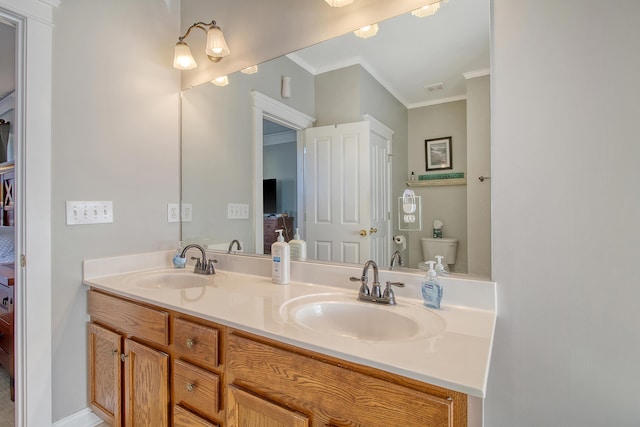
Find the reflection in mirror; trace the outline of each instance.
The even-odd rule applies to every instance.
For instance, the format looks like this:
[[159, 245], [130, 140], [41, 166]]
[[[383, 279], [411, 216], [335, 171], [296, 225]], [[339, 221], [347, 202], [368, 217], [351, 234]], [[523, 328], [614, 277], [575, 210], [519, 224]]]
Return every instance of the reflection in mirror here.
[[[200, 85], [182, 92], [182, 202], [192, 205], [193, 219], [182, 223], [182, 240], [205, 244], [210, 249], [226, 250], [231, 240], [238, 238], [245, 252], [268, 253], [277, 228], [285, 230], [285, 237], [292, 238], [296, 227], [307, 244], [309, 259], [362, 263], [372, 258], [382, 267], [389, 267], [392, 252], [399, 251], [405, 267], [418, 268], [425, 259], [424, 238], [432, 238], [434, 221], [441, 220], [443, 237], [457, 239], [457, 255], [450, 271], [490, 277], [490, 181], [479, 182], [478, 175], [489, 176], [489, 0], [457, 0], [448, 2], [433, 16], [419, 18], [406, 14], [381, 23], [377, 36], [364, 40], [348, 34], [260, 65], [257, 74], [236, 73], [229, 76], [229, 86]], [[397, 200], [408, 186], [422, 199], [422, 231], [399, 231]], [[451, 168], [444, 171], [426, 169], [425, 140], [451, 137], [450, 157]], [[447, 172], [464, 179], [425, 179]], [[413, 171], [416, 181], [408, 180]]]

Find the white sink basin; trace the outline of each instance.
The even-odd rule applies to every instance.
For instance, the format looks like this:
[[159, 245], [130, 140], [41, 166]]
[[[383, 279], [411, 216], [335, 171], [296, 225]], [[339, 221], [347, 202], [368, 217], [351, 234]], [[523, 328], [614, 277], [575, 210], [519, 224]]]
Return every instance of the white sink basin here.
[[372, 303], [357, 301], [355, 295], [335, 294], [316, 294], [290, 300], [281, 307], [281, 316], [288, 322], [295, 326], [320, 333], [357, 340], [376, 341], [393, 341], [409, 339], [417, 336], [427, 337], [434, 336], [444, 331], [446, 325], [444, 320], [438, 315], [419, 305], [411, 305], [400, 302], [394, 306], [386, 306]]
[[139, 273], [124, 280], [133, 287], [143, 289], [186, 289], [210, 285], [222, 278], [223, 274], [217, 273], [214, 275], [202, 275], [196, 274], [190, 269], [183, 270], [167, 270]]

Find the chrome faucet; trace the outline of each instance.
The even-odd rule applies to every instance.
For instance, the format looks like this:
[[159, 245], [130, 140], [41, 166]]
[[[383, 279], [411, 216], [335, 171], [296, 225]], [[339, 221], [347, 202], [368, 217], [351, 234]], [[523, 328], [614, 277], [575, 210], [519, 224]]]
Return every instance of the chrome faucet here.
[[237, 250], [239, 251], [242, 250], [240, 242], [236, 239], [235, 239], [231, 241], [228, 248], [228, 253], [230, 254], [232, 253], [232, 249], [234, 245], [234, 242], [237, 246]]
[[396, 265], [397, 261], [397, 265], [401, 266], [404, 264], [403, 263], [400, 252], [396, 250], [392, 255], [391, 257], [390, 264], [390, 270], [393, 270]]
[[[358, 300], [363, 301], [391, 305], [395, 305], [396, 303], [394, 294], [390, 286], [405, 287], [404, 283], [387, 281], [385, 290], [381, 293], [381, 287], [379, 281], [379, 276], [377, 264], [373, 260], [369, 260], [364, 265], [363, 271], [360, 278], [354, 277], [350, 277], [351, 281], [361, 282], [358, 296]], [[371, 291], [368, 286], [368, 277], [367, 275], [369, 267], [373, 268], [374, 276]]]
[[202, 259], [198, 258], [191, 258], [196, 259], [196, 263], [194, 269], [194, 273], [198, 274], [202, 274], [209, 275], [215, 274], [215, 269], [213, 264], [217, 262], [215, 259], [207, 260], [206, 255], [204, 248], [200, 245], [196, 244], [189, 244], [183, 249], [181, 254], [181, 258], [185, 258], [186, 253], [189, 249], [194, 248], [199, 249], [202, 255]]

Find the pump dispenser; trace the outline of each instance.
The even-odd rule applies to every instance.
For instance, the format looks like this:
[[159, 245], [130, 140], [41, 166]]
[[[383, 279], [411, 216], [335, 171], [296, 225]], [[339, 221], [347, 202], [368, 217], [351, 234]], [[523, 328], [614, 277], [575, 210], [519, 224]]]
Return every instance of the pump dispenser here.
[[279, 234], [276, 242], [273, 243], [271, 247], [272, 265], [272, 282], [276, 284], [288, 284], [290, 275], [290, 249], [289, 244], [284, 241], [284, 237], [282, 235], [283, 230], [281, 229], [275, 231]]
[[421, 283], [421, 290], [424, 301], [424, 305], [431, 308], [439, 309], [443, 293], [443, 290], [434, 267], [435, 261], [428, 261], [429, 267], [427, 274]]
[[299, 230], [298, 228], [295, 228], [294, 240], [289, 241], [290, 250], [291, 254], [291, 259], [296, 260], [305, 260], [307, 256], [307, 249], [306, 242], [300, 239]]
[[435, 269], [437, 276], [444, 277], [448, 276], [450, 274], [449, 273], [446, 267], [442, 262], [442, 261], [444, 257], [440, 255], [436, 256], [435, 257], [438, 263], [435, 265]]

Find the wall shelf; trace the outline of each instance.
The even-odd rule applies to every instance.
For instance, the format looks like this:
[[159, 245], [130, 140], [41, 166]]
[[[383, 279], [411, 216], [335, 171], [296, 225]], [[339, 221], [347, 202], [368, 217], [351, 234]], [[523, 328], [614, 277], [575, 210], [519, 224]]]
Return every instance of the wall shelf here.
[[406, 181], [407, 187], [419, 187], [442, 186], [463, 185], [467, 185], [467, 178], [457, 178], [455, 179], [444, 179], [426, 180]]

